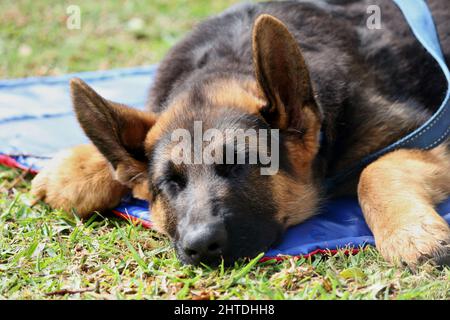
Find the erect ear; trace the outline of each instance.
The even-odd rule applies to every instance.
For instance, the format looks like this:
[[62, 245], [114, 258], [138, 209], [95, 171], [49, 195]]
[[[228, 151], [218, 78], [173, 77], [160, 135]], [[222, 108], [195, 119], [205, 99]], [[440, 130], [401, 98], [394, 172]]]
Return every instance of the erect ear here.
[[262, 115], [274, 128], [285, 129], [291, 128], [299, 130], [309, 126], [308, 121], [320, 121], [320, 114], [314, 99], [309, 73], [302, 54], [296, 40], [281, 21], [270, 15], [265, 14], [258, 17], [255, 23], [253, 31], [253, 57], [256, 77], [258, 85], [267, 98], [268, 105], [260, 111]]
[[112, 102], [103, 98], [84, 82], [81, 79], [73, 78], [70, 83], [72, 101], [77, 118], [82, 128], [86, 134], [98, 149], [111, 164], [115, 171], [116, 179], [131, 188], [136, 188], [138, 185], [147, 184], [147, 166], [144, 145], [145, 138], [148, 132], [156, 121], [156, 116], [152, 114], [128, 107], [124, 105]]

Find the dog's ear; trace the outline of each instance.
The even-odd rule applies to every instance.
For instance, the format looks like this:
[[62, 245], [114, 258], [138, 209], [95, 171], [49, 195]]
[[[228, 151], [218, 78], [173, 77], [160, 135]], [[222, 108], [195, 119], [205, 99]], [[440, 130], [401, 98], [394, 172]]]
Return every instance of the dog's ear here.
[[261, 111], [262, 116], [275, 128], [284, 129], [293, 128], [299, 130], [304, 127], [311, 117], [305, 116], [305, 111], [320, 120], [320, 113], [314, 99], [309, 73], [303, 56], [295, 39], [284, 24], [273, 16], [263, 14], [257, 18], [253, 30], [253, 58], [257, 83], [269, 103]]
[[77, 118], [82, 128], [86, 134], [103, 155], [111, 164], [115, 172], [117, 180], [133, 189], [142, 189], [142, 184], [147, 184], [147, 163], [145, 154], [144, 143], [147, 133], [156, 121], [156, 115], [128, 107], [124, 105], [112, 102], [103, 98], [84, 82], [77, 78], [73, 78], [70, 83], [71, 95], [74, 108]]

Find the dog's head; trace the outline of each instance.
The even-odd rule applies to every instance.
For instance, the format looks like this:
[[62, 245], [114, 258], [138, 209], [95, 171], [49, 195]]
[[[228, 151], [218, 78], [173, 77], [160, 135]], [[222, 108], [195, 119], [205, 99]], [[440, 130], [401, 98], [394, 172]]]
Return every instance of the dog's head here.
[[[78, 120], [87, 135], [111, 164], [117, 180], [128, 186], [137, 197], [152, 201], [152, 219], [156, 228], [171, 238], [182, 262], [194, 264], [201, 262], [215, 265], [222, 257], [228, 264], [240, 257], [250, 257], [268, 249], [286, 228], [302, 221], [312, 215], [317, 205], [319, 191], [314, 178], [313, 163], [318, 151], [321, 116], [314, 99], [309, 76], [303, 57], [295, 40], [283, 24], [271, 16], [263, 15], [257, 19], [253, 32], [253, 46], [255, 77], [250, 79], [228, 77], [195, 83], [179, 93], [162, 114], [142, 112], [105, 100], [80, 80], [76, 79], [71, 82], [72, 97]], [[229, 140], [229, 132], [243, 132], [247, 135], [239, 146], [236, 136]], [[273, 166], [274, 157], [269, 163], [262, 161], [261, 155], [271, 156], [279, 153], [277, 167]], [[205, 155], [212, 157], [214, 161], [206, 162]], [[256, 161], [250, 161], [256, 150]], [[274, 139], [273, 131], [280, 134]], [[234, 146], [230, 156], [228, 148]]]

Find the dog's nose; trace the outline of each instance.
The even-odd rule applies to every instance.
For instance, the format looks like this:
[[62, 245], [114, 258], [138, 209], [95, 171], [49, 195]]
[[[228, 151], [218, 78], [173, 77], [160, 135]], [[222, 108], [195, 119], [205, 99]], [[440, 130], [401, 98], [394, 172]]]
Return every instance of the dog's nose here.
[[202, 262], [206, 264], [215, 264], [220, 263], [220, 261], [223, 256], [225, 250], [227, 239], [226, 231], [224, 225], [220, 223], [212, 223], [214, 224], [192, 226], [187, 231], [182, 242], [182, 249], [184, 252], [187, 262], [194, 265], [198, 264]]

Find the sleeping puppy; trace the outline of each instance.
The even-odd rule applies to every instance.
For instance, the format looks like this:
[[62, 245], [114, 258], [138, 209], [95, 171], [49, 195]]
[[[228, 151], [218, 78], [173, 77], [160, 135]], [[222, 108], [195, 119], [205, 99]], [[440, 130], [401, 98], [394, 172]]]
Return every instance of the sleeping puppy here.
[[[327, 178], [357, 163], [364, 157], [396, 141], [426, 121], [445, 96], [446, 82], [438, 66], [413, 35], [398, 8], [389, 0], [331, 1], [291, 1], [239, 5], [201, 23], [170, 51], [159, 67], [156, 79], [152, 87], [147, 111], [139, 111], [103, 98], [80, 79], [71, 80], [72, 101], [79, 123], [93, 144], [78, 146], [60, 153], [33, 179], [32, 192], [55, 208], [72, 209], [83, 219], [95, 211], [105, 211], [117, 205], [123, 195], [131, 191], [135, 197], [151, 201], [154, 227], [171, 238], [180, 261], [189, 264], [216, 264], [222, 260], [229, 264], [241, 257], [252, 257], [274, 244], [287, 227], [300, 223], [315, 214], [325, 197], [357, 193], [365, 218], [375, 237], [377, 248], [388, 261], [414, 266], [427, 260], [440, 265], [450, 263], [450, 228], [433, 207], [450, 195], [450, 154], [448, 141], [429, 151], [399, 149], [377, 160], [328, 193], [324, 187]], [[217, 161], [212, 163], [173, 160], [179, 151], [172, 134], [180, 129], [191, 134], [199, 122], [203, 131], [211, 129], [224, 134], [228, 130], [250, 130], [270, 140], [268, 132], [276, 132], [279, 136], [265, 147], [268, 155], [279, 154], [276, 170], [269, 174], [261, 174], [268, 165], [258, 158], [256, 162]], [[446, 0], [430, 0], [445, 57], [450, 63], [450, 6]], [[368, 5], [380, 5], [382, 16], [382, 29], [370, 29], [366, 26]], [[222, 161], [230, 140], [207, 139], [199, 143], [203, 146], [212, 145]], [[242, 148], [232, 155], [232, 161], [242, 152], [248, 159], [251, 149], [247, 138]]]

